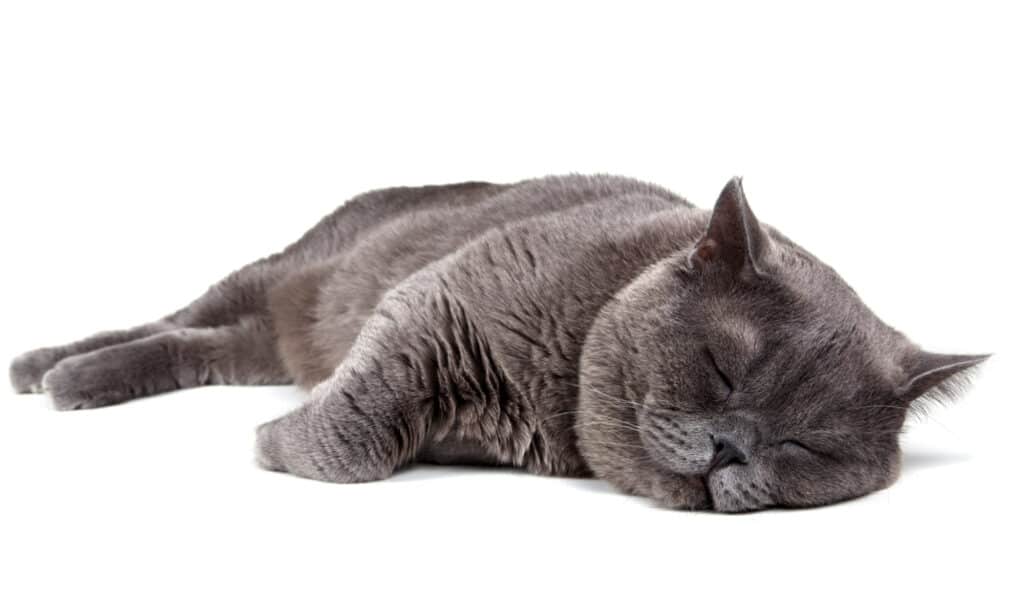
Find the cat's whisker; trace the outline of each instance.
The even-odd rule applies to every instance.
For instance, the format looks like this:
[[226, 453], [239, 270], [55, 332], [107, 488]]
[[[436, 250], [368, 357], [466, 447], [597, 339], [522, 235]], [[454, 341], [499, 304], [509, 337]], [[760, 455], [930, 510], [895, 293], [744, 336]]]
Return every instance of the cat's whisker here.
[[575, 415], [579, 413], [577, 409], [554, 413], [548, 415], [541, 420], [540, 423], [543, 423], [556, 418], [569, 415]]
[[847, 411], [855, 411], [865, 409], [894, 409], [898, 410], [907, 408], [905, 406], [897, 405], [865, 405], [853, 407]]
[[615, 396], [596, 389], [591, 386], [585, 386], [581, 384], [570, 384], [570, 385], [595, 395], [599, 396], [616, 403], [634, 407], [638, 409], [646, 408], [671, 409], [671, 406], [663, 404], [657, 401], [651, 401], [639, 402]]
[[581, 425], [586, 426], [609, 426], [620, 429], [627, 430], [639, 433], [641, 430], [637, 425], [624, 420], [619, 419], [609, 416], [602, 416], [600, 417], [588, 417], [584, 419], [577, 419], [571, 424], [567, 426], [565, 430], [569, 430]]
[[[639, 433], [642, 430], [636, 425], [627, 421], [611, 416], [601, 416], [599, 417], [588, 417], [582, 420], [578, 418], [571, 424], [566, 427], [566, 431], [581, 425], [586, 426], [607, 426]], [[540, 421], [540, 425], [556, 417], [578, 414], [578, 412], [574, 410], [570, 411], [559, 412], [546, 417]]]
[[624, 422], [600, 420], [588, 420], [586, 421], [578, 422], [573, 426], [581, 425], [588, 426], [611, 426], [639, 433], [642, 432], [640, 428], [634, 425]]
[[606, 448], [613, 448], [635, 450], [647, 450], [646, 446], [639, 444], [634, 444], [623, 442], [616, 442], [604, 440], [592, 440], [597, 445]]

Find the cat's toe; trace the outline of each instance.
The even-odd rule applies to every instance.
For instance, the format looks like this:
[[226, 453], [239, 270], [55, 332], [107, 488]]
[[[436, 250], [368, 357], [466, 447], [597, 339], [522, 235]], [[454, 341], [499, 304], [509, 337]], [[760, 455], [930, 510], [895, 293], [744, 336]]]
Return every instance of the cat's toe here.
[[9, 374], [11, 385], [18, 394], [28, 393], [43, 393], [42, 381], [45, 375], [60, 359], [59, 353], [49, 348], [43, 348], [25, 353], [15, 358], [10, 365]]
[[286, 470], [284, 466], [277, 460], [277, 456], [272, 438], [272, 428], [273, 422], [261, 425], [257, 430], [255, 452], [256, 462], [259, 467], [271, 471], [282, 472]]

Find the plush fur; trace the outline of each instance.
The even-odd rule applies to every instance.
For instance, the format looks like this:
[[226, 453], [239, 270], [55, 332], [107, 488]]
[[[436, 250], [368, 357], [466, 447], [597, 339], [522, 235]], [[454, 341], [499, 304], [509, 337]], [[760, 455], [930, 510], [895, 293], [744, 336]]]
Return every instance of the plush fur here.
[[353, 482], [382, 479], [415, 461], [514, 465], [542, 475], [599, 476], [628, 493], [648, 496], [669, 507], [729, 511], [828, 504], [883, 488], [899, 475], [898, 435], [911, 403], [930, 392], [948, 391], [986, 357], [927, 354], [874, 316], [834, 271], [776, 231], [757, 222], [736, 179], [728, 183], [712, 212], [700, 210], [660, 187], [615, 176], [567, 176], [503, 185], [479, 183], [380, 190], [355, 197], [282, 252], [234, 272], [185, 309], [153, 323], [23, 355], [11, 365], [11, 381], [18, 392], [49, 392], [59, 410], [98, 407], [168, 390], [207, 384], [298, 383], [313, 390], [304, 406], [259, 428], [257, 452], [261, 466], [319, 480]]

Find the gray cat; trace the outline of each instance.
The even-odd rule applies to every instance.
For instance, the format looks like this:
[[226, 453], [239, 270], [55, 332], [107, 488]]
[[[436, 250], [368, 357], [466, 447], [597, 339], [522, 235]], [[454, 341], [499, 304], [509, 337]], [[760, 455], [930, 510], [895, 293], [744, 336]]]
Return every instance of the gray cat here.
[[900, 469], [898, 436], [911, 403], [929, 393], [951, 393], [986, 356], [928, 354], [874, 316], [833, 270], [752, 215], [738, 178], [729, 182], [710, 213], [661, 188], [627, 178], [567, 175], [504, 185], [482, 183], [387, 189], [360, 195], [332, 213], [287, 249], [233, 273], [187, 307], [156, 322], [22, 355], [11, 366], [12, 383], [18, 392], [48, 392], [59, 410], [91, 408], [176, 389], [209, 384], [299, 384], [313, 389], [303, 407], [258, 428], [257, 461], [265, 468], [332, 482], [380, 481], [412, 462], [507, 464], [545, 475], [601, 477], [628, 493], [647, 496], [668, 507], [731, 512], [828, 504], [865, 494], [892, 484]]

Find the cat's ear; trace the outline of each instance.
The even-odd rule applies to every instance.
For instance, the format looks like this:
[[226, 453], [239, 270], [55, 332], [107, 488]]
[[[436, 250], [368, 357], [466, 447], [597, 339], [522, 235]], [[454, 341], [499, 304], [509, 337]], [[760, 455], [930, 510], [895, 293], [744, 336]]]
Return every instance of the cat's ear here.
[[758, 275], [761, 271], [760, 263], [769, 247], [771, 240], [762, 228], [748, 205], [740, 177], [735, 177], [730, 180], [722, 191], [716, 203], [706, 232], [696, 245], [690, 257], [692, 265], [703, 266], [714, 263], [722, 263], [735, 272], [748, 269]]
[[966, 384], [972, 370], [986, 360], [991, 355], [967, 355], [941, 354], [919, 351], [910, 358], [910, 364], [906, 366], [905, 382], [897, 389], [897, 395], [901, 400], [909, 402], [925, 395], [949, 398], [955, 396]]

